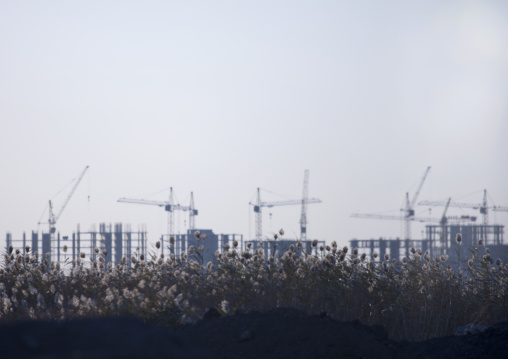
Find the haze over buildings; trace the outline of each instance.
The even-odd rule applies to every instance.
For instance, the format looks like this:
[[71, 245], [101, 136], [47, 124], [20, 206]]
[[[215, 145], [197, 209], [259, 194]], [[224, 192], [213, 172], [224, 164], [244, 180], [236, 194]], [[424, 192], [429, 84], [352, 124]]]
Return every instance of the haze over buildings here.
[[[413, 194], [427, 166], [432, 166], [418, 199], [481, 202], [485, 188], [496, 205], [508, 206], [508, 3], [502, 0], [485, 2], [467, 1], [321, 1], [315, 2], [269, 1], [243, 2], [227, 1], [135, 2], [117, 1], [84, 3], [4, 1], [0, 3], [0, 203], [0, 244], [3, 248], [7, 230], [19, 239], [23, 231], [34, 231], [50, 198], [59, 209], [71, 187], [64, 187], [89, 164], [87, 172], [55, 227], [64, 234], [71, 233], [79, 222], [84, 230], [93, 222], [147, 224], [150, 242], [167, 230], [167, 215], [161, 208], [116, 202], [121, 197], [166, 200], [172, 186], [180, 204], [188, 205], [192, 190], [198, 211], [196, 226], [220, 233], [242, 233], [246, 239], [254, 237], [254, 217], [248, 203], [255, 200], [257, 186], [270, 192], [262, 192], [263, 201], [301, 198], [304, 169], [310, 169], [309, 195], [324, 202], [308, 206], [308, 237], [345, 244], [352, 238], [402, 237], [404, 222], [351, 219], [352, 212], [398, 214], [404, 206], [406, 192]], [[299, 236], [300, 206], [264, 209], [263, 228], [266, 235], [284, 228], [288, 239]], [[490, 213], [490, 222], [508, 225], [508, 212]], [[412, 226], [413, 237], [420, 237], [424, 224]], [[449, 209], [449, 214], [476, 214], [471, 210]], [[185, 231], [182, 212], [174, 229]], [[417, 214], [429, 216], [428, 207], [416, 207]], [[443, 209], [434, 207], [430, 216], [439, 217]]]

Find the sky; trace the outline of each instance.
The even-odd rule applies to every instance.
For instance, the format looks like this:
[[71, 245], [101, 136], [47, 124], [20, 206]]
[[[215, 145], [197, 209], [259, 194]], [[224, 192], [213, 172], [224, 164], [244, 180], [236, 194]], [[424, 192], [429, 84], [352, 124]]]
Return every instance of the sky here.
[[[350, 239], [394, 238], [403, 236], [403, 222], [351, 218], [351, 213], [401, 214], [407, 191], [412, 198], [427, 166], [432, 166], [417, 200], [453, 200], [480, 203], [486, 188], [493, 206], [508, 205], [508, 2], [504, 1], [239, 1], [1, 1], [0, 8], [0, 245], [4, 248], [7, 231], [17, 240], [26, 232], [46, 230], [48, 200], [59, 211], [84, 166], [90, 166], [55, 226], [62, 235], [70, 235], [80, 223], [82, 232], [99, 223], [129, 223], [134, 230], [145, 224], [152, 244], [167, 230], [167, 215], [160, 207], [116, 202], [121, 196], [166, 201], [171, 186], [180, 205], [188, 205], [192, 190], [197, 210], [196, 226], [218, 232], [243, 234], [245, 239], [254, 237], [253, 201], [259, 186], [263, 202], [302, 198], [304, 171], [309, 170], [309, 196], [321, 199], [322, 203], [308, 205], [308, 238], [347, 245]], [[263, 211], [263, 235], [270, 236], [284, 227], [286, 239], [299, 238], [300, 206], [283, 206]], [[416, 216], [440, 217], [443, 208], [416, 206]], [[490, 212], [489, 222], [508, 226], [508, 212]], [[187, 214], [177, 212], [175, 230], [183, 232], [188, 224]], [[412, 224], [412, 238], [421, 238], [424, 224]], [[474, 210], [449, 209], [448, 214], [478, 214]]]

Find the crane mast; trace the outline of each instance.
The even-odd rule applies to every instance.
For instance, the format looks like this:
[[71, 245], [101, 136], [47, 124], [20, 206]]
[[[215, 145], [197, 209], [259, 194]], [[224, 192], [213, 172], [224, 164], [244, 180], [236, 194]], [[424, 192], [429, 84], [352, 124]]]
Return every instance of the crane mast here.
[[190, 200], [189, 213], [189, 229], [191, 230], [195, 229], [195, 217], [198, 213], [199, 212], [195, 209], [194, 202], [193, 192], [191, 192]]
[[255, 226], [256, 240], [261, 240], [262, 234], [262, 205], [260, 193], [260, 188], [257, 188], [257, 198], [255, 206], [254, 204], [255, 220]]
[[416, 191], [411, 201], [409, 199], [409, 193], [406, 193], [406, 206], [404, 210], [405, 214], [404, 213], [405, 221], [405, 238], [410, 240], [411, 236], [411, 218], [414, 217], [415, 213], [414, 207], [422, 187], [429, 172], [432, 167], [427, 167]]
[[309, 187], [309, 170], [305, 170], [304, 175], [304, 180], [302, 197], [301, 206], [301, 213], [300, 224], [301, 234], [300, 238], [303, 242], [304, 241], [306, 240], [307, 218], [307, 206]]
[[441, 219], [440, 223], [441, 225], [441, 243], [445, 243], [448, 237], [447, 228], [446, 223], [447, 225], [448, 219], [446, 216], [447, 211], [449, 207], [451, 200], [451, 196], [447, 201]]
[[173, 189], [174, 188], [170, 187], [170, 191], [168, 199], [168, 203], [169, 204], [165, 205], [165, 209], [168, 213], [168, 226], [167, 230], [169, 235], [174, 234], [174, 213], [173, 208], [174, 204]]
[[489, 222], [488, 216], [487, 197], [487, 192], [485, 188], [484, 190], [484, 194], [483, 198], [482, 205], [480, 208], [480, 212], [483, 216], [483, 225], [487, 226]]

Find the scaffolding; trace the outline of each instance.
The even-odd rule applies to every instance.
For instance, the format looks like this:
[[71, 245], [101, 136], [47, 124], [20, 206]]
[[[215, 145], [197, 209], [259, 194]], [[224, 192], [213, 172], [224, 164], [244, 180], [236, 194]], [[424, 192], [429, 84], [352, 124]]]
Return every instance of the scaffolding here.
[[[400, 239], [385, 239], [381, 238], [377, 239], [362, 240], [354, 239], [350, 241], [351, 247], [366, 252], [372, 256], [375, 251], [379, 254], [379, 260], [383, 260], [386, 253], [392, 258], [398, 259], [409, 256], [411, 248], [419, 248], [424, 252], [428, 251], [432, 258], [443, 255], [447, 255], [453, 260], [457, 260], [460, 255], [463, 259], [470, 254], [471, 250], [477, 250], [479, 241], [482, 238], [484, 245], [489, 247], [494, 256], [505, 257], [508, 250], [508, 245], [504, 245], [504, 226], [500, 225], [452, 224], [454, 225], [426, 225], [426, 237], [420, 240]], [[462, 240], [459, 246], [455, 239], [457, 234], [461, 233]]]
[[[137, 232], [132, 232], [130, 225], [126, 225], [124, 231], [124, 226], [120, 223], [115, 223], [113, 232], [111, 224], [100, 223], [98, 232], [93, 224], [89, 231], [82, 232], [79, 225], [71, 237], [67, 236], [61, 236], [59, 232], [52, 243], [50, 233], [43, 233], [39, 236], [38, 232], [32, 231], [30, 240], [24, 232], [21, 239], [13, 239], [11, 233], [7, 233], [6, 238], [6, 251], [11, 246], [24, 249], [28, 245], [32, 253], [37, 253], [42, 254], [42, 259], [47, 257], [50, 261], [59, 263], [62, 265], [68, 262], [77, 260], [82, 252], [92, 260], [96, 260], [98, 255], [104, 256], [105, 264], [111, 263], [115, 265], [120, 263], [123, 257], [126, 257], [127, 263], [130, 266], [132, 254], [146, 256], [147, 250], [147, 235], [146, 226], [140, 226]], [[95, 253], [97, 248], [100, 253]]]

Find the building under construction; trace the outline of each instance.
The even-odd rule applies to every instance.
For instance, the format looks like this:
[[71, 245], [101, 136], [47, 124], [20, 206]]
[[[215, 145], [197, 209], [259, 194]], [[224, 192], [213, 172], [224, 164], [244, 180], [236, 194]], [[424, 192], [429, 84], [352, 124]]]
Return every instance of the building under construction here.
[[30, 247], [32, 253], [38, 253], [45, 257], [49, 254], [49, 259], [54, 262], [64, 263], [75, 260], [83, 253], [89, 258], [93, 260], [97, 257], [95, 250], [97, 247], [101, 252], [99, 253], [105, 253], [105, 263], [119, 264], [124, 255], [129, 263], [133, 255], [146, 255], [147, 251], [147, 233], [144, 225], [134, 232], [131, 229], [130, 225], [123, 226], [120, 222], [114, 225], [101, 223], [98, 232], [95, 226], [92, 226], [89, 231], [81, 232], [79, 224], [76, 232], [73, 233], [71, 237], [67, 236], [60, 236], [60, 232], [55, 236], [50, 233], [43, 233], [39, 237], [39, 233], [32, 231], [29, 239], [24, 232], [22, 239], [13, 239], [11, 233], [7, 233], [6, 240], [7, 250], [11, 245], [15, 248], [20, 248]]
[[[243, 235], [239, 234], [216, 234], [210, 229], [188, 229], [186, 234], [164, 235], [160, 237], [162, 254], [168, 253], [180, 256], [184, 253], [189, 253], [191, 245], [196, 253], [200, 246], [203, 246], [203, 252], [197, 253], [195, 257], [204, 264], [208, 263], [210, 261], [214, 262], [216, 252], [223, 253], [225, 249], [228, 246], [232, 247], [234, 241], [237, 241], [240, 249], [243, 249], [244, 244]], [[174, 242], [172, 245], [169, 237], [173, 237]]]
[[[325, 245], [325, 241], [318, 241], [318, 245], [312, 248], [312, 241], [310, 240], [301, 241], [297, 240], [281, 239], [271, 240], [258, 241], [256, 240], [246, 241], [246, 246], [250, 244], [251, 248], [256, 249], [263, 248], [264, 259], [267, 260], [270, 256], [274, 256], [275, 254], [282, 255], [286, 252], [290, 250], [291, 246], [293, 246], [293, 249], [297, 256], [303, 255], [304, 253], [318, 255], [318, 248]], [[301, 243], [301, 248], [298, 247]]]
[[[145, 257], [153, 251], [148, 246], [146, 226], [142, 226], [136, 231], [132, 231], [130, 225], [123, 225], [117, 222], [114, 226], [110, 224], [100, 223], [98, 232], [93, 225], [89, 231], [84, 232], [79, 229], [70, 237], [57, 235], [52, 237], [49, 233], [42, 233], [41, 237], [38, 232], [32, 232], [29, 239], [24, 232], [22, 239], [13, 239], [11, 233], [7, 233], [6, 240], [7, 251], [11, 245], [15, 248], [25, 248], [28, 244], [32, 253], [37, 252], [43, 256], [49, 255], [49, 259], [54, 262], [64, 263], [75, 260], [83, 253], [88, 258], [93, 260], [97, 258], [96, 248], [100, 251], [100, 255], [104, 256], [106, 265], [110, 263], [119, 264], [124, 256], [130, 266], [132, 256], [139, 257], [142, 253]], [[183, 253], [188, 253], [191, 246], [193, 246], [197, 257], [201, 256], [200, 260], [205, 264], [209, 261], [213, 261], [217, 250], [222, 253], [227, 244], [232, 247], [234, 241], [238, 241], [239, 249], [243, 249], [244, 244], [243, 235], [237, 234], [215, 234], [211, 229], [189, 229], [186, 234], [173, 234], [174, 244], [170, 244], [169, 235], [164, 235], [160, 237], [161, 244], [160, 253], [165, 254], [174, 254], [179, 256]], [[201, 244], [204, 251], [197, 255], [197, 250]], [[199, 238], [195, 236], [196, 231], [200, 232]]]
[[[478, 241], [482, 239], [485, 247], [489, 248], [492, 257], [508, 260], [508, 245], [504, 245], [504, 226], [500, 225], [455, 224], [449, 225], [426, 225], [426, 238], [417, 240], [415, 239], [378, 239], [362, 240], [354, 239], [350, 241], [350, 246], [371, 255], [376, 251], [379, 255], [381, 261], [386, 253], [392, 258], [400, 259], [403, 257], [409, 257], [411, 248], [419, 248], [424, 252], [428, 250], [432, 258], [442, 255], [448, 255], [452, 262], [456, 262], [459, 254], [462, 258], [466, 258], [471, 255], [471, 251], [479, 248]], [[463, 241], [459, 245], [456, 241], [456, 235], [460, 233]]]

